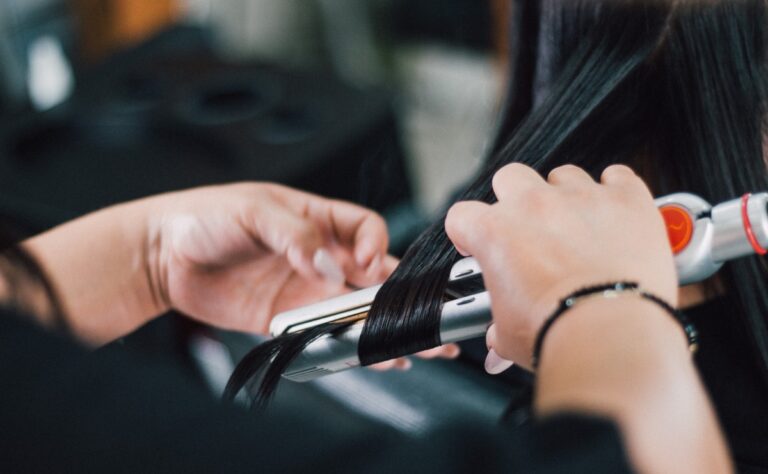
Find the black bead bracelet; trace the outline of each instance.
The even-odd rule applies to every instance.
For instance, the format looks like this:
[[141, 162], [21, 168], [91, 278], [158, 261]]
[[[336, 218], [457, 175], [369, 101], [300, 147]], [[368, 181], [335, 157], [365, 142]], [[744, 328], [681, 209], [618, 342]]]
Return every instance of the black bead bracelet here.
[[534, 345], [532, 359], [532, 366], [535, 370], [538, 366], [541, 350], [545, 336], [555, 321], [582, 299], [598, 295], [604, 298], [613, 298], [625, 293], [630, 293], [657, 304], [681, 324], [687, 338], [690, 351], [694, 354], [698, 348], [698, 334], [696, 329], [684, 313], [673, 307], [661, 298], [641, 290], [636, 282], [621, 281], [613, 283], [588, 287], [575, 291], [561, 300], [558, 307], [545, 321], [538, 333]]

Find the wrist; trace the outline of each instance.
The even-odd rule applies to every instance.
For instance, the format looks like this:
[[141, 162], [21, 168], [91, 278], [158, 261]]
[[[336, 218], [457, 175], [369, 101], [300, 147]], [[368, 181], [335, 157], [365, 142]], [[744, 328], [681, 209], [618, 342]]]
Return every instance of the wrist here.
[[[542, 344], [542, 363], [548, 350], [565, 343], [567, 339], [592, 338], [598, 334], [602, 336], [616, 335], [620, 341], [636, 332], [643, 334], [664, 334], [663, 342], [677, 341], [683, 349], [687, 349], [687, 339], [678, 322], [662, 307], [635, 294], [628, 294], [622, 297], [608, 298], [595, 297], [586, 298], [568, 310], [550, 329]], [[629, 348], [650, 349], [652, 341], [637, 341], [639, 344], [631, 344]], [[614, 345], [609, 338], [590, 341], [596, 344], [610, 346]], [[690, 354], [690, 350], [682, 350], [686, 354]]]
[[40, 263], [55, 290], [71, 331], [82, 340], [96, 345], [111, 341], [134, 330], [162, 312], [164, 308], [154, 299], [150, 252], [148, 246], [147, 216], [149, 210], [145, 201], [136, 201], [101, 210], [60, 226], [24, 242], [24, 246]]
[[[595, 298], [577, 306], [553, 326], [544, 344], [536, 383], [535, 406], [538, 415], [574, 410], [612, 419], [619, 425], [631, 458], [641, 471], [677, 472], [683, 466], [712, 464], [712, 459], [727, 460], [727, 450], [719, 430], [713, 409], [698, 378], [686, 341], [678, 323], [663, 309], [651, 301], [640, 298], [603, 299]], [[709, 455], [691, 459], [690, 450], [693, 445], [699, 451]], [[659, 469], [655, 461], [665, 464], [665, 469]], [[702, 471], [695, 467], [692, 472]]]
[[[111, 248], [110, 256], [101, 251], [93, 257], [101, 259], [104, 270], [104, 288], [99, 291], [103, 296], [112, 298], [114, 314], [105, 314], [108, 319], [106, 325], [122, 320], [125, 329], [120, 331], [123, 335], [147, 323], [167, 310], [164, 300], [158, 297], [156, 287], [158, 283], [155, 257], [153, 247], [155, 243], [150, 224], [153, 210], [152, 199], [142, 199], [113, 206], [86, 218], [93, 220], [93, 227], [99, 220], [102, 227], [111, 225], [114, 230], [100, 235]], [[85, 315], [90, 313], [94, 310], [86, 310]], [[107, 305], [105, 297], [104, 302], [98, 305]]]
[[562, 317], [587, 301], [597, 299], [638, 298], [654, 304], [680, 325], [687, 339], [690, 351], [694, 354], [698, 347], [698, 334], [695, 327], [689, 320], [684, 313], [675, 308], [666, 301], [656, 295], [642, 290], [636, 282], [624, 281], [619, 281], [607, 284], [588, 286], [573, 292], [561, 300], [558, 306], [544, 322], [539, 329], [534, 342], [532, 357], [532, 367], [536, 369], [544, 340], [552, 326]]
[[[144, 305], [148, 308], [147, 314], [151, 314], [150, 318], [168, 312], [172, 307], [168, 290], [168, 249], [163, 237], [163, 206], [159, 198], [155, 197], [134, 202], [134, 219], [138, 226], [140, 241], [136, 246], [136, 258], [141, 264], [144, 283], [139, 286], [143, 294]], [[130, 224], [131, 219], [127, 219], [126, 223]]]
[[[662, 308], [650, 301], [637, 297], [612, 299], [594, 298], [585, 301], [568, 311], [550, 330], [542, 346], [538, 378], [541, 395], [538, 408], [548, 411], [567, 400], [590, 405], [589, 408], [605, 410], [607, 415], [616, 416], [622, 407], [631, 405], [631, 400], [621, 400], [620, 405], [611, 406], [622, 397], [611, 397], [610, 392], [614, 390], [622, 392], [631, 386], [631, 397], [646, 398], [649, 392], [674, 386], [674, 380], [682, 373], [693, 370], [692, 359], [685, 336], [678, 323]], [[552, 379], [559, 380], [557, 390], [549, 390]]]

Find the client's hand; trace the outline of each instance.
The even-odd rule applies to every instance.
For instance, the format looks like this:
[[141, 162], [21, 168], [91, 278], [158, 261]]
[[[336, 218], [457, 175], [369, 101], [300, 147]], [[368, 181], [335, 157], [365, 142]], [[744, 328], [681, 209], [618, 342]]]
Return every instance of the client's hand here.
[[[492, 205], [478, 202], [458, 202], [449, 212], [446, 221], [446, 233], [461, 253], [475, 256], [480, 263], [491, 298], [495, 325], [488, 333], [488, 347], [505, 359], [529, 366], [535, 337], [545, 318], [554, 311], [560, 298], [582, 287], [620, 280], [636, 281], [645, 289], [676, 305], [677, 299], [677, 283], [673, 257], [669, 246], [663, 221], [645, 184], [626, 166], [612, 166], [605, 169], [599, 185], [583, 170], [574, 166], [563, 166], [552, 171], [546, 181], [536, 172], [522, 164], [511, 164], [500, 170], [494, 177], [493, 186], [498, 202]], [[493, 362], [493, 352], [486, 365], [489, 371], [499, 371], [500, 360]]]

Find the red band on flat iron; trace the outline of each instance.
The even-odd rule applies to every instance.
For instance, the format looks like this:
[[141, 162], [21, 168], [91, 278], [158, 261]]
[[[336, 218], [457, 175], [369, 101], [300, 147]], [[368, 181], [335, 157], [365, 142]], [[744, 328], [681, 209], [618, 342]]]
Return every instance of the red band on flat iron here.
[[766, 255], [768, 251], [761, 246], [754, 234], [748, 213], [747, 206], [751, 194], [747, 193], [741, 197], [741, 212], [743, 224], [747, 238], [754, 250], [759, 255]]

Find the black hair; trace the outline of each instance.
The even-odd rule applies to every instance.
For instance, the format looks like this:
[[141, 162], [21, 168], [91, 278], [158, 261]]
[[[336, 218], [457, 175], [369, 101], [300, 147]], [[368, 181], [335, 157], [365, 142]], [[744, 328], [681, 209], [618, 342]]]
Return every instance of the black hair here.
[[[541, 0], [537, 2], [516, 1], [519, 29], [513, 37], [512, 76], [492, 155], [458, 199], [495, 201], [490, 182], [495, 172], [509, 162], [523, 162], [544, 174], [565, 162], [580, 165], [596, 177], [607, 165], [628, 163], [644, 176], [657, 195], [680, 191], [693, 192], [714, 203], [734, 198], [746, 192], [768, 190], [768, 175], [762, 152], [766, 97], [765, 44], [766, 6], [764, 0], [686, 1], [637, 1]], [[460, 257], [444, 234], [443, 219], [439, 219], [411, 245], [398, 268], [378, 293], [365, 323], [358, 350], [363, 366], [440, 345], [439, 320], [449, 269]], [[723, 287], [735, 304], [734, 324], [741, 325], [768, 380], [768, 277], [764, 260], [756, 257], [727, 263], [719, 275]], [[257, 371], [257, 366], [245, 372], [240, 367], [230, 381], [227, 397], [231, 398]], [[282, 344], [295, 354], [308, 339], [290, 335]], [[270, 369], [272, 373], [286, 369], [291, 360], [275, 358]], [[261, 393], [271, 393], [277, 380], [269, 378]], [[314, 335], [336, 330], [330, 325], [315, 331]]]

